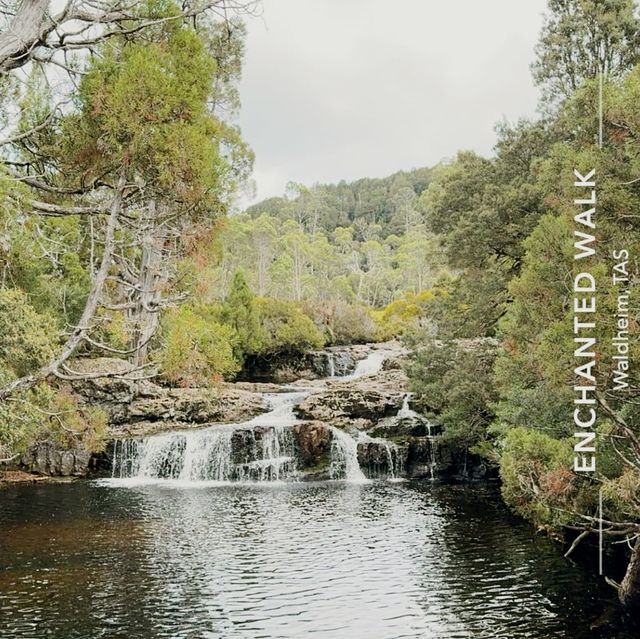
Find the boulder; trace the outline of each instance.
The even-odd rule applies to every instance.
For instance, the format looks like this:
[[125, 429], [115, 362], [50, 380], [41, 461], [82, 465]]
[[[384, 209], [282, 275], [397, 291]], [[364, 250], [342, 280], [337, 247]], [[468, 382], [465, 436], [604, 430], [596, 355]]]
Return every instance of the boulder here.
[[294, 425], [293, 429], [298, 457], [298, 461], [302, 469], [308, 471], [315, 469], [326, 469], [330, 464], [331, 445], [332, 435], [330, 427], [323, 423], [319, 422], [302, 422]]
[[405, 417], [393, 417], [384, 419], [377, 423], [369, 432], [370, 436], [390, 439], [412, 437], [422, 437], [439, 434], [441, 430], [439, 426], [431, 424], [428, 419], [418, 415]]
[[51, 443], [45, 442], [33, 447], [21, 456], [17, 464], [18, 469], [30, 472], [45, 475], [68, 477], [73, 476], [83, 476], [87, 474], [90, 466], [91, 454], [83, 449], [61, 450]]
[[357, 448], [358, 461], [360, 466], [368, 477], [373, 478], [396, 478], [404, 475], [408, 453], [408, 447], [405, 445], [397, 445], [382, 439], [376, 439], [368, 438], [363, 440], [358, 441]]
[[348, 388], [340, 387], [309, 396], [298, 405], [297, 412], [302, 418], [333, 423], [345, 418], [349, 420], [361, 419], [374, 421], [393, 414], [399, 410], [402, 400], [400, 396], [371, 389], [367, 390], [360, 388]]

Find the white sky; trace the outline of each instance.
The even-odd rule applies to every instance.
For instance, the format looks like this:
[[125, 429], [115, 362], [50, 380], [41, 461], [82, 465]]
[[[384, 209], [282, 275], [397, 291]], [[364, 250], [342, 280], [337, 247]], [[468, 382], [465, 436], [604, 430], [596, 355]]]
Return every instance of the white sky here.
[[464, 148], [490, 155], [495, 139], [494, 126], [496, 121], [534, 115], [538, 96], [529, 71], [546, 3], [542, 0], [263, 0], [263, 16], [248, 19], [247, 51], [241, 88], [242, 109], [239, 121], [244, 137], [256, 152], [255, 177], [258, 199], [283, 194], [287, 180], [308, 184], [384, 176], [399, 170], [432, 165]]

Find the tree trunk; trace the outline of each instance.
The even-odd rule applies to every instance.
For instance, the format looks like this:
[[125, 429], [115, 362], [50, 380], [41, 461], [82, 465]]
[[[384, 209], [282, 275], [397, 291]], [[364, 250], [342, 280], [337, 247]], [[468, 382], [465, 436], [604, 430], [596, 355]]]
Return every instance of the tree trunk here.
[[627, 570], [619, 589], [619, 597], [622, 604], [627, 610], [637, 615], [640, 614], [640, 539], [638, 539], [635, 544]]
[[165, 247], [167, 231], [165, 225], [159, 222], [155, 204], [151, 202], [149, 206], [149, 214], [146, 220], [146, 227], [143, 232], [141, 254], [138, 279], [134, 293], [136, 303], [130, 314], [130, 319], [134, 326], [133, 342], [132, 346], [134, 350], [133, 363], [139, 366], [147, 363], [149, 342], [157, 330], [159, 322], [159, 312], [162, 299], [162, 290], [169, 278], [170, 261], [166, 255]]
[[23, 0], [19, 5], [9, 28], [6, 32], [0, 34], [0, 72], [5, 72], [23, 66], [30, 60], [33, 50], [46, 32], [46, 30], [52, 26], [52, 22], [48, 14], [49, 0]]

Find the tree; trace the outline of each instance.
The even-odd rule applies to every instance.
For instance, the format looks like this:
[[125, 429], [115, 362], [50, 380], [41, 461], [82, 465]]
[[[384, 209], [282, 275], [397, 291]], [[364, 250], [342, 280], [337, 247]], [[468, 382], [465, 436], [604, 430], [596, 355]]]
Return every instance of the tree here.
[[232, 328], [235, 335], [234, 355], [238, 361], [242, 362], [246, 353], [253, 353], [257, 351], [262, 340], [260, 320], [253, 295], [242, 272], [238, 271], [234, 276], [232, 286], [222, 308], [221, 318], [223, 322]]
[[[211, 225], [224, 210], [238, 179], [244, 178], [252, 159], [236, 130], [216, 118], [208, 108], [217, 66], [205, 47], [205, 40], [191, 25], [185, 24], [179, 8], [172, 3], [152, 0], [139, 9], [145, 37], [138, 41], [112, 34], [93, 43], [100, 51], [100, 57], [92, 60], [83, 75], [74, 98], [77, 108], [56, 117], [56, 127], [41, 134], [39, 124], [30, 128], [27, 136], [13, 136], [11, 158], [18, 157], [17, 178], [29, 187], [46, 195], [46, 201], [33, 201], [32, 206], [39, 215], [71, 217], [89, 228], [91, 246], [86, 267], [91, 276], [91, 285], [77, 323], [57, 357], [42, 368], [1, 388], [0, 397], [7, 397], [18, 388], [26, 388], [53, 374], [73, 377], [74, 373], [65, 363], [82, 345], [132, 357], [137, 364], [145, 364], [148, 345], [158, 325], [158, 314], [163, 306], [182, 298], [165, 294], [177, 277], [177, 261], [186, 252], [186, 228]], [[127, 348], [114, 348], [96, 339], [95, 327], [116, 311], [126, 314], [131, 339]], [[120, 16], [118, 31], [130, 19]], [[144, 22], [153, 13], [153, 24]]]
[[157, 355], [163, 374], [169, 381], [182, 386], [208, 386], [225, 377], [232, 377], [241, 367], [240, 362], [235, 358], [233, 345], [237, 342], [237, 336], [231, 327], [218, 322], [209, 308], [185, 305], [170, 312], [164, 317], [162, 334], [163, 344]]
[[637, 17], [633, 0], [549, 0], [548, 7], [550, 13], [546, 18], [536, 50], [537, 59], [532, 66], [534, 80], [543, 90], [543, 97], [547, 103], [556, 104], [568, 98], [589, 79], [594, 79], [599, 75], [617, 77], [625, 73], [640, 61], [640, 23]]

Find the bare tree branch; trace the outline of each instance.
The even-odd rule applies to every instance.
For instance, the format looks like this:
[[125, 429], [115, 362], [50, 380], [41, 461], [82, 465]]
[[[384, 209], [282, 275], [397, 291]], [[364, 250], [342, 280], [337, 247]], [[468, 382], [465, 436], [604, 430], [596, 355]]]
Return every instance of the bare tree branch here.
[[126, 182], [123, 168], [112, 202], [105, 235], [104, 248], [101, 263], [96, 275], [90, 292], [87, 298], [83, 312], [77, 326], [67, 340], [59, 356], [32, 374], [19, 378], [0, 388], [0, 400], [4, 400], [17, 391], [31, 388], [39, 382], [56, 373], [59, 367], [73, 355], [92, 326], [95, 314], [99, 304], [112, 262], [115, 234], [122, 207], [122, 197]]

